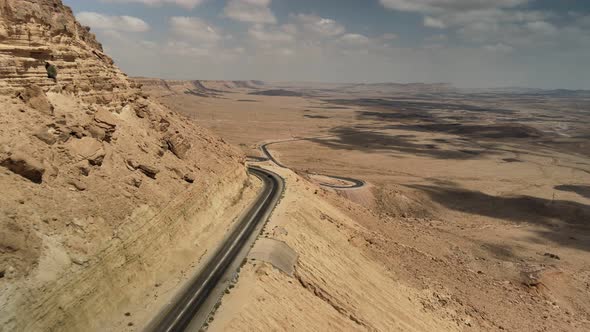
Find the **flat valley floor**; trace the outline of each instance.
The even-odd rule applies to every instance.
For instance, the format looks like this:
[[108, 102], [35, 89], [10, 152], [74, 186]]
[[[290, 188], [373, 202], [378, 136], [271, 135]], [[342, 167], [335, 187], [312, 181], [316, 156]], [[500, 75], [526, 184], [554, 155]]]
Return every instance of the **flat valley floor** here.
[[373, 235], [361, 243], [351, 243], [385, 266], [399, 282], [418, 290], [431, 290], [432, 297], [422, 304], [425, 311], [444, 312], [451, 316], [462, 310], [478, 322], [463, 319], [458, 323], [463, 329], [475, 326], [488, 330], [563, 331], [590, 330], [590, 96], [585, 93], [480, 91], [464, 92], [382, 85], [274, 84], [241, 86], [220, 82], [170, 82], [166, 85], [146, 80], [143, 89], [169, 107], [184, 114], [243, 150], [246, 155], [261, 157], [260, 145], [266, 142], [273, 156], [290, 169], [314, 182], [329, 182], [323, 175], [333, 175], [364, 180], [368, 185], [358, 190], [335, 190], [339, 195], [368, 209], [379, 218], [354, 218]]

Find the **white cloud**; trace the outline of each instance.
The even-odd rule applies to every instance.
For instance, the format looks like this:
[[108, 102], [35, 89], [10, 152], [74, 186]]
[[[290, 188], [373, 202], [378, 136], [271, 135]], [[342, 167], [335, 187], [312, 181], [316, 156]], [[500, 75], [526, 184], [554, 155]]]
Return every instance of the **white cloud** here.
[[312, 14], [293, 14], [288, 17], [290, 23], [281, 25], [265, 24], [254, 24], [246, 31], [249, 37], [247, 45], [252, 52], [260, 56], [288, 56], [296, 54], [301, 58], [306, 58], [311, 62], [326, 56], [342, 56], [372, 51], [378, 53], [390, 47], [389, 42], [398, 37], [395, 33], [388, 33], [374, 37], [370, 37], [359, 33], [347, 32], [344, 26], [335, 20]]
[[564, 34], [565, 28], [558, 28], [549, 22], [536, 20], [528, 21], [521, 21], [522, 18], [517, 18], [513, 21], [510, 21], [510, 14], [497, 21], [491, 20], [483, 20], [467, 23], [462, 27], [458, 29], [458, 34], [463, 40], [473, 43], [478, 43], [493, 44], [502, 43], [510, 45], [520, 48], [527, 47], [549, 47], [557, 45], [560, 41], [556, 36]]
[[557, 32], [557, 28], [555, 26], [550, 23], [543, 21], [535, 21], [533, 22], [529, 22], [525, 25], [529, 30], [535, 33], [539, 33], [549, 35], [553, 35]]
[[559, 29], [549, 22], [556, 15], [549, 12], [522, 9], [524, 5], [533, 0], [379, 0], [384, 7], [395, 10], [414, 12], [424, 14], [423, 24], [427, 27], [441, 29], [453, 29], [467, 42], [484, 44], [484, 49], [489, 49], [488, 45], [510, 45], [515, 46], [548, 45], [551, 37], [558, 33]]
[[425, 41], [432, 42], [444, 42], [448, 41], [448, 36], [444, 34], [437, 34], [439, 35], [434, 35], [426, 37], [425, 40]]
[[433, 17], [427, 16], [424, 19], [424, 26], [432, 28], [442, 29], [446, 28], [446, 24], [441, 20]]
[[269, 7], [272, 0], [229, 0], [229, 1], [224, 9], [225, 16], [241, 22], [254, 23], [276, 23], [276, 18]]
[[256, 24], [248, 29], [248, 34], [253, 38], [258, 41], [265, 42], [292, 42], [295, 38], [294, 34], [296, 33], [297, 29], [294, 25], [284, 25], [278, 28], [274, 27], [266, 27], [260, 24]]
[[343, 34], [345, 30], [344, 26], [332, 19], [326, 18], [311, 14], [298, 14], [292, 16], [298, 24], [302, 26], [303, 30], [313, 34], [325, 37], [330, 37], [339, 35]]
[[537, 46], [548, 46], [555, 43], [555, 35], [559, 33], [559, 29], [551, 23], [556, 17], [556, 13], [533, 10], [528, 10], [523, 6], [533, 0], [379, 0], [384, 7], [395, 10], [413, 12], [424, 15], [423, 22], [425, 27], [440, 29], [449, 29], [457, 33], [464, 42], [477, 44], [487, 50], [491, 48], [500, 49], [507, 49], [497, 45], [508, 45], [519, 48]]
[[250, 38], [248, 46], [255, 54], [264, 56], [279, 55], [287, 56], [295, 54], [299, 57], [306, 58], [310, 61], [315, 61], [323, 57], [331, 55], [336, 57], [371, 52], [375, 54], [386, 52], [390, 47], [389, 42], [399, 37], [395, 34], [391, 33], [370, 37], [359, 33], [347, 32], [345, 27], [340, 23], [332, 19], [323, 17], [313, 14], [299, 14], [290, 14], [288, 24], [281, 25], [255, 24], [248, 29], [247, 33]]
[[542, 21], [553, 17], [550, 13], [535, 11], [501, 10], [503, 9], [487, 9], [483, 10], [475, 10], [467, 12], [453, 12], [443, 13], [436, 16], [427, 16], [437, 21], [448, 27], [462, 27], [471, 24], [483, 24], [512, 23], [524, 23], [534, 21]]
[[107, 30], [101, 30], [102, 37], [103, 36], [104, 36], [112, 40], [116, 40], [121, 41], [126, 39], [126, 38], [121, 32], [109, 29], [105, 29]]
[[402, 11], [432, 13], [451, 11], [466, 11], [487, 9], [500, 8], [510, 8], [525, 4], [531, 0], [380, 0], [380, 3], [385, 7], [391, 9]]
[[208, 47], [198, 47], [184, 41], [172, 40], [167, 42], [166, 47], [163, 51], [164, 54], [166, 54], [184, 57], [205, 57], [211, 55], [211, 49]]
[[501, 43], [497, 43], [499, 44], [491, 45], [485, 45], [483, 48], [488, 51], [492, 52], [501, 53], [510, 53], [513, 51], [513, 47], [510, 47], [512, 46]]
[[390, 41], [398, 38], [398, 35], [394, 33], [385, 33], [379, 37], [382, 39], [388, 41]]
[[[244, 53], [244, 49], [239, 47], [232, 47], [220, 48], [214, 45], [195, 45], [189, 42], [176, 40], [171, 40], [166, 43], [166, 47], [154, 50], [158, 60], [167, 59], [166, 65], [171, 65], [177, 68], [175, 74], [183, 77], [186, 79], [196, 78], [187, 76], [187, 63], [194, 63], [196, 66], [189, 66], [192, 68], [200, 67], [201, 68], [211, 65], [218, 65], [230, 61], [234, 61]], [[215, 70], [223, 70], [223, 66]], [[183, 70], [177, 70], [185, 68]]]
[[101, 0], [102, 2], [115, 3], [139, 3], [151, 6], [158, 6], [166, 4], [170, 4], [179, 6], [188, 9], [192, 9], [198, 6], [204, 2], [204, 0]]
[[192, 40], [203, 42], [216, 42], [222, 38], [222, 36], [215, 27], [200, 19], [195, 17], [171, 17], [169, 20], [170, 29], [176, 35], [190, 38]]
[[364, 35], [352, 33], [348, 33], [340, 37], [340, 40], [348, 44], [353, 45], [365, 45], [369, 43], [370, 39]]
[[140, 45], [148, 49], [152, 50], [157, 48], [158, 46], [159, 45], [155, 42], [147, 40], [142, 40], [144, 41], [140, 41]]
[[95, 29], [104, 30], [128, 32], [143, 32], [147, 31], [151, 28], [146, 22], [139, 18], [131, 16], [111, 16], [94, 12], [81, 12], [75, 16], [83, 24]]
[[[151, 28], [117, 16], [91, 16], [94, 28], [105, 46], [123, 69], [134, 75], [192, 79], [206, 78], [217, 79], [317, 80], [328, 81], [449, 81], [464, 86], [518, 84], [590, 87], [587, 79], [589, 72], [585, 55], [590, 53], [590, 17], [587, 13], [541, 12], [519, 4], [526, 4], [526, 0], [380, 0], [391, 9], [414, 13], [419, 19], [418, 25], [399, 32], [404, 41], [423, 25], [445, 30], [427, 30], [428, 34], [414, 43], [396, 42], [397, 35], [375, 33], [369, 18], [358, 31], [344, 25], [337, 17], [313, 14], [313, 5], [304, 14], [275, 17], [271, 0], [221, 0], [223, 17], [249, 24], [229, 24], [224, 27], [217, 16], [207, 21], [190, 17], [168, 18], [173, 15], [182, 16], [200, 15], [156, 13], [165, 17], [169, 29], [148, 35], [134, 33]], [[208, 0], [94, 0], [100, 2], [144, 4], [148, 6], [165, 6], [171, 10], [196, 7]]]

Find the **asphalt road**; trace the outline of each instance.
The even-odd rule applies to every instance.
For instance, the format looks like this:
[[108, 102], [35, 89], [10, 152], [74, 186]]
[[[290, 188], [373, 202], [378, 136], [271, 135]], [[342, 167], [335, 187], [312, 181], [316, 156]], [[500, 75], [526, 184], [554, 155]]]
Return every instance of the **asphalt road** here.
[[201, 271], [185, 288], [145, 330], [157, 332], [184, 331], [188, 328], [198, 330], [203, 325], [216, 304], [223, 294], [226, 286], [236, 273], [247, 254], [282, 195], [284, 188], [284, 180], [275, 173], [256, 167], [249, 167], [249, 172], [263, 181], [263, 189], [252, 206], [244, 215], [224, 242], [212, 256]]
[[[338, 189], [354, 189], [362, 187], [366, 184], [364, 181], [352, 178], [331, 175], [321, 174], [323, 176], [345, 181], [353, 183], [350, 185], [337, 185], [325, 183], [322, 183], [323, 186]], [[305, 140], [308, 140], [312, 138], [298, 138], [300, 139], [295, 139], [279, 141], [274, 142], [266, 143], [260, 146], [261, 151], [265, 155], [267, 159], [271, 161], [281, 168], [288, 168], [275, 158], [273, 156], [271, 152], [269, 151], [268, 146], [273, 144], [289, 142]]]

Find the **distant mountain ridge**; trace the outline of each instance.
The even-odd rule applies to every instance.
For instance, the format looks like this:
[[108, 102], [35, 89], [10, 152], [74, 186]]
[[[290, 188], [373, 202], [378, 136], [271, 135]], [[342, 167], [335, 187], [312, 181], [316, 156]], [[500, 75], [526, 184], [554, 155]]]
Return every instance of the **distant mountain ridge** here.
[[[295, 94], [300, 95], [302, 91], [308, 94], [315, 90], [335, 90], [357, 92], [370, 90], [382, 93], [392, 92], [397, 93], [424, 93], [428, 94], [449, 93], [472, 94], [506, 94], [533, 95], [538, 94], [557, 97], [580, 96], [590, 96], [590, 90], [554, 89], [547, 89], [520, 87], [468, 88], [459, 88], [450, 83], [422, 83], [418, 82], [406, 83], [385, 82], [373, 83], [341, 83], [319, 82], [301, 82], [297, 81], [291, 82], [267, 82], [256, 80], [175, 80], [141, 77], [134, 77], [133, 80], [147, 88], [159, 86], [174, 93], [185, 93], [192, 94], [202, 97], [214, 97], [221, 93], [226, 93], [236, 89], [250, 89], [257, 90], [262, 88], [275, 89], [280, 96], [286, 93], [279, 93], [278, 90], [288, 91], [287, 94]], [[263, 90], [255, 93], [264, 94]]]
[[590, 90], [576, 89], [578, 90], [568, 89], [545, 89], [537, 88], [515, 87], [498, 87], [496, 88], [481, 88], [459, 89], [459, 91], [466, 93], [478, 93], [507, 94], [530, 95], [541, 95], [558, 97], [585, 96], [590, 96]]

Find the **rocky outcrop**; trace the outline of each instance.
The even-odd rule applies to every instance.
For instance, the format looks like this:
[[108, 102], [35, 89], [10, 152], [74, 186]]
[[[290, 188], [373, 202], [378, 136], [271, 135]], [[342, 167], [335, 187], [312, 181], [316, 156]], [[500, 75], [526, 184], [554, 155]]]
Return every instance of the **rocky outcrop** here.
[[138, 167], [138, 169], [142, 171], [145, 175], [153, 179], [155, 179], [157, 174], [159, 173], [159, 169], [156, 168], [156, 167], [148, 165], [140, 164]]
[[168, 135], [165, 139], [169, 149], [180, 159], [185, 159], [186, 156], [191, 147], [191, 145], [189, 141], [179, 133], [175, 133]]
[[30, 107], [40, 112], [51, 115], [54, 109], [41, 88], [36, 85], [27, 86], [23, 91], [18, 93], [17, 97], [26, 103]]
[[[50, 89], [62, 89], [76, 94], [91, 102], [106, 104], [120, 102], [137, 92], [136, 84], [127, 80], [127, 76], [114, 66], [112, 59], [105, 54], [88, 27], [81, 26], [75, 19], [71, 9], [63, 5], [61, 0], [0, 0], [0, 93], [10, 93], [34, 84], [46, 91]], [[58, 67], [58, 79], [57, 83], [47, 77], [45, 66], [47, 60]]]
[[[242, 157], [238, 151], [189, 120], [142, 95], [135, 84], [116, 68], [89, 30], [77, 23], [71, 11], [58, 0], [0, 0], [0, 147], [0, 331], [80, 331], [117, 330], [119, 313], [131, 311], [134, 305], [154, 302], [156, 297], [148, 296], [154, 284], [168, 281], [179, 282], [189, 266], [195, 266], [195, 257], [202, 257], [219, 242], [247, 203], [239, 198], [256, 193], [248, 180]], [[57, 65], [59, 72], [57, 82], [47, 78], [43, 63], [48, 60]]]
[[192, 80], [168, 80], [139, 77], [135, 77], [131, 79], [145, 91], [160, 96], [164, 96], [178, 94], [183, 94], [206, 98], [213, 97], [220, 97], [226, 93], [232, 93], [238, 90], [250, 91], [259, 89], [265, 84], [260, 81], [238, 81]]
[[87, 137], [82, 137], [84, 138], [70, 140], [66, 146], [74, 161], [77, 162], [84, 160], [86, 160], [92, 165], [98, 165], [102, 164], [102, 160], [104, 159], [105, 153], [103, 146], [100, 142], [93, 138]]
[[43, 175], [45, 170], [42, 164], [31, 157], [21, 153], [15, 153], [1, 162], [0, 161], [0, 165], [21, 176], [35, 183], [41, 183]]

